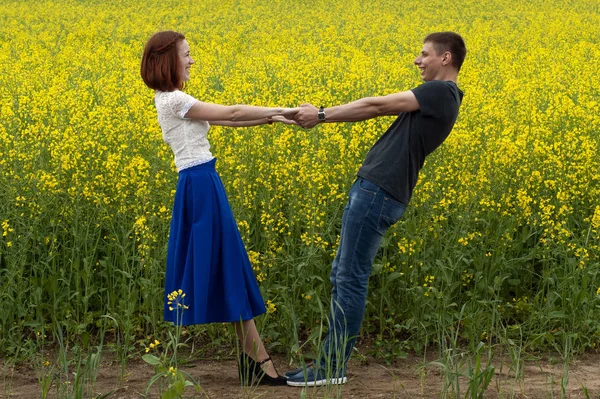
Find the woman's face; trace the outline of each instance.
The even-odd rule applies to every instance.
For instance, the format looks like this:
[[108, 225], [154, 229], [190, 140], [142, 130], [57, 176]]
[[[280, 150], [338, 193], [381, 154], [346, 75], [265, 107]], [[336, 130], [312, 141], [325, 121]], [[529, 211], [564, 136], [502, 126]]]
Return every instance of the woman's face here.
[[178, 42], [177, 47], [179, 62], [179, 75], [182, 79], [182, 83], [188, 81], [190, 78], [190, 69], [191, 65], [195, 63], [190, 54], [190, 50], [188, 42], [184, 38], [184, 40]]

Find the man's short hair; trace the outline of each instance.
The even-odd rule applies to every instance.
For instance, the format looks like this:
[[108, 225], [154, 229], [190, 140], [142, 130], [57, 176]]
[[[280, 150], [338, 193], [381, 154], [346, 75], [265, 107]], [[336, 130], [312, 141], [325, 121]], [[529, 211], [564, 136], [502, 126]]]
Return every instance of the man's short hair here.
[[444, 32], [437, 32], [427, 35], [424, 40], [424, 43], [428, 42], [432, 43], [438, 55], [448, 51], [452, 54], [452, 64], [459, 72], [464, 60], [467, 52], [464, 40], [460, 35], [454, 32], [446, 31]]

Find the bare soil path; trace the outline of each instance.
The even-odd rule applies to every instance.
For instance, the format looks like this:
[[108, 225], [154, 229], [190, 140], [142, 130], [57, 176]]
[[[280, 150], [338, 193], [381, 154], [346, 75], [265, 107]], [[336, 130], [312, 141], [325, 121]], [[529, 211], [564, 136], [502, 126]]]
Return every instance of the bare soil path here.
[[[423, 358], [412, 355], [389, 365], [372, 359], [362, 362], [353, 360], [350, 366], [348, 383], [341, 387], [325, 388], [308, 388], [305, 392], [307, 398], [442, 398], [444, 380], [438, 366], [430, 365], [423, 368]], [[188, 364], [183, 368], [199, 381], [204, 391], [202, 396], [188, 388], [185, 398], [298, 398], [302, 397], [303, 388], [285, 387], [240, 387], [237, 377], [237, 368], [235, 360], [202, 360]], [[549, 364], [548, 360], [526, 361], [524, 367], [524, 377], [517, 380], [507, 364], [503, 365], [497, 359], [494, 364], [496, 369], [495, 375], [485, 394], [484, 398], [515, 398], [540, 399], [561, 397], [561, 381], [564, 375], [563, 363]], [[106, 360], [102, 362], [95, 387], [95, 395], [115, 391], [109, 398], [119, 399], [140, 398], [153, 374], [153, 368], [143, 362], [130, 362], [124, 380], [119, 384], [120, 364], [115, 361]], [[569, 366], [566, 393], [567, 398], [586, 398], [585, 389], [590, 398], [600, 399], [600, 354], [587, 354], [572, 361]], [[22, 365], [14, 367], [0, 361], [3, 376], [0, 380], [0, 398], [32, 399], [41, 397], [41, 390], [35, 370]], [[275, 363], [280, 373], [290, 368], [284, 358], [275, 358]], [[461, 380], [461, 397], [465, 395], [467, 384], [466, 380]], [[56, 388], [50, 391], [50, 398], [56, 397]], [[155, 390], [149, 397], [159, 397]]]

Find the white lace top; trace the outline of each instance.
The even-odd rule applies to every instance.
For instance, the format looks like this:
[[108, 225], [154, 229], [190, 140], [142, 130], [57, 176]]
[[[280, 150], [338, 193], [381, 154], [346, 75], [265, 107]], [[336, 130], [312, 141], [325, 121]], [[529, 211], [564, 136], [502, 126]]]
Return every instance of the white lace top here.
[[172, 92], [167, 92], [155, 91], [155, 104], [158, 115], [158, 120], [162, 130], [162, 136], [165, 143], [169, 144], [174, 154], [175, 165], [178, 171], [210, 161], [214, 158], [210, 150], [210, 145], [207, 138], [207, 134], [210, 127], [209, 123], [205, 121], [190, 119], [183, 117], [197, 100], [182, 91], [177, 90]]

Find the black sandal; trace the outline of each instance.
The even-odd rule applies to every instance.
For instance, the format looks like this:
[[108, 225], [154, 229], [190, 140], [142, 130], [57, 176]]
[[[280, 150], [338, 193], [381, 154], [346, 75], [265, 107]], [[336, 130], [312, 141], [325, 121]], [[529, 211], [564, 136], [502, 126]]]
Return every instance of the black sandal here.
[[264, 372], [261, 366], [270, 361], [272, 361], [271, 357], [259, 362], [257, 362], [244, 353], [240, 357], [238, 364], [239, 377], [243, 386], [252, 385], [263, 385], [276, 386], [287, 385], [287, 379], [279, 375], [276, 377], [272, 377]]

